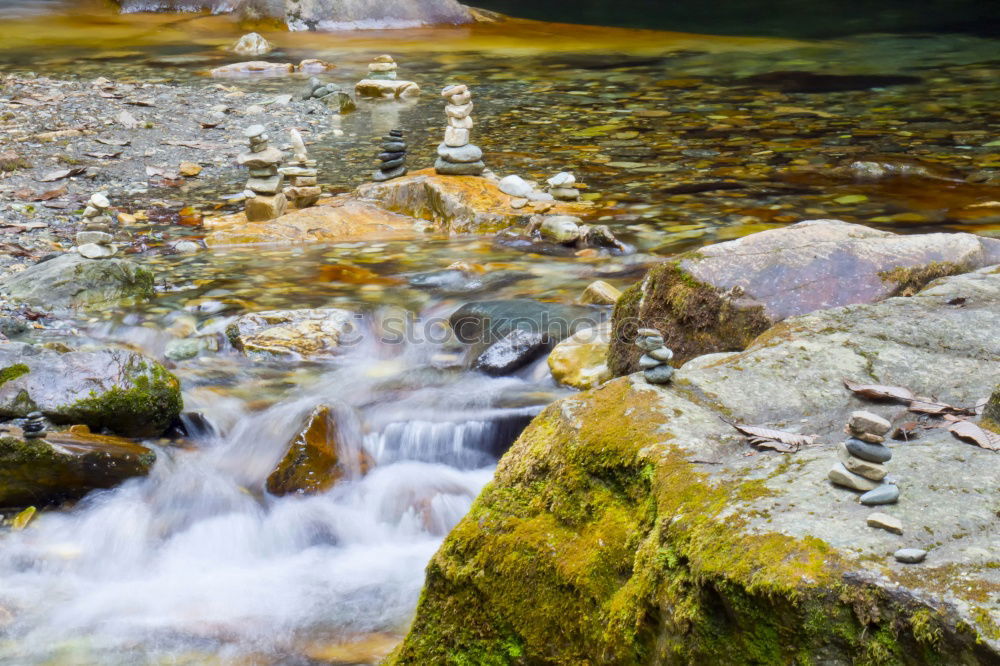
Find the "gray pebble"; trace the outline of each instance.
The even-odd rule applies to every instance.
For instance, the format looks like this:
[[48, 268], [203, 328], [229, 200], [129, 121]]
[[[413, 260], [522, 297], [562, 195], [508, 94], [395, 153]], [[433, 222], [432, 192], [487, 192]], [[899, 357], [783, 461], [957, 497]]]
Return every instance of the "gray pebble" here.
[[669, 382], [675, 370], [670, 365], [659, 365], [659, 366], [645, 370], [644, 373], [645, 379], [652, 384], [665, 384]]
[[853, 455], [862, 459], [877, 463], [883, 463], [889, 461], [892, 457], [892, 451], [884, 445], [868, 443], [855, 438], [850, 438], [845, 443], [847, 450]]
[[899, 499], [900, 492], [897, 485], [885, 483], [859, 497], [859, 502], [866, 505], [871, 506], [895, 503]]
[[927, 555], [927, 551], [915, 548], [904, 548], [896, 551], [894, 554], [895, 559], [899, 562], [904, 563], [919, 563], [923, 561]]

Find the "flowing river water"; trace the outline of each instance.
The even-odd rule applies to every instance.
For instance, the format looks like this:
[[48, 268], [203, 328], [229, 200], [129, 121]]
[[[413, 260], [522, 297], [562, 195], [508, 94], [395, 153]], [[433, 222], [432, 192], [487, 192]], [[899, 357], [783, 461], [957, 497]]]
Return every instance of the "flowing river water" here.
[[[428, 92], [417, 106], [364, 106], [313, 149], [325, 181], [342, 191], [364, 181], [371, 169], [372, 137], [399, 123], [409, 130], [413, 162], [428, 162], [442, 122], [435, 89], [456, 76], [476, 86], [477, 139], [495, 171], [539, 178], [569, 168], [586, 183], [598, 216], [638, 252], [620, 258], [531, 252], [481, 236], [426, 235], [412, 239], [302, 247], [229, 248], [189, 255], [150, 254], [139, 258], [157, 271], [158, 296], [150, 304], [69, 319], [44, 334], [47, 341], [128, 345], [161, 359], [179, 329], [193, 329], [218, 345], [170, 368], [181, 379], [190, 430], [186, 440], [152, 442], [159, 457], [151, 475], [87, 497], [68, 510], [44, 512], [27, 531], [0, 534], [0, 662], [7, 664], [254, 664], [374, 663], [402, 636], [415, 608], [427, 560], [491, 476], [495, 462], [534, 413], [569, 390], [554, 385], [543, 360], [510, 377], [494, 378], [466, 370], [464, 350], [436, 333], [450, 312], [468, 300], [515, 297], [571, 303], [594, 278], [626, 288], [646, 263], [700, 245], [815, 217], [837, 217], [897, 231], [963, 229], [996, 235], [1000, 228], [995, 199], [997, 116], [996, 40], [957, 35], [863, 36], [830, 42], [759, 41], [514, 23], [503, 26], [375, 32], [358, 35], [274, 34], [280, 50], [268, 59], [324, 58], [339, 64], [326, 78], [349, 86], [373, 55], [388, 50]], [[0, 24], [0, 70], [69, 78], [94, 77], [211, 86], [204, 69], [234, 60], [220, 48], [241, 33], [229, 18], [62, 13], [26, 16]], [[250, 361], [229, 347], [222, 332], [243, 311], [337, 306], [359, 313], [357, 340], [332, 362], [293, 363]], [[346, 479], [324, 495], [276, 498], [262, 491], [264, 480], [307, 415], [318, 403], [332, 405], [347, 447], [364, 448], [376, 461], [372, 472]], [[173, 224], [182, 205], [214, 209], [246, 177], [233, 167], [177, 191], [136, 190], [132, 208], [170, 213], [149, 227], [149, 246], [192, 229]], [[767, 73], [805, 70], [843, 76], [916, 75], [908, 86], [866, 86], [837, 90]], [[484, 278], [445, 289], [421, 288], [411, 277], [458, 261], [474, 265]], [[225, 85], [252, 92], [298, 93], [301, 78], [224, 80]], [[851, 164], [864, 157], [893, 177], [884, 179]], [[406, 339], [389, 341], [384, 333], [409, 320]], [[919, 156], [925, 171], [901, 168]]]

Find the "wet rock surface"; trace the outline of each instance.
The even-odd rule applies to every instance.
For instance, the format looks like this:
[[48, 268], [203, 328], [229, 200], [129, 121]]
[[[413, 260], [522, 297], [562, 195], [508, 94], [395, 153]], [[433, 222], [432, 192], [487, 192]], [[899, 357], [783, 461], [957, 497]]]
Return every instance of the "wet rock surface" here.
[[[681, 366], [669, 387], [652, 387], [635, 374], [558, 402], [538, 416], [499, 464], [494, 485], [484, 492], [429, 565], [425, 593], [412, 629], [394, 663], [415, 663], [438, 654], [495, 654], [505, 637], [516, 636], [522, 657], [575, 661], [598, 652], [621, 661], [646, 661], [653, 655], [742, 663], [751, 648], [774, 662], [803, 653], [848, 662], [879, 648], [892, 662], [917, 664], [936, 659], [991, 664], [1000, 654], [995, 630], [1000, 604], [980, 591], [1000, 585], [996, 567], [971, 563], [966, 553], [985, 551], [993, 562], [999, 557], [996, 453], [961, 443], [943, 429], [931, 429], [919, 442], [893, 443], [892, 474], [904, 493], [883, 511], [906, 524], [906, 537], [867, 525], [871, 510], [828, 483], [826, 475], [845, 421], [860, 408], [894, 422], [906, 417], [905, 407], [859, 399], [841, 386], [843, 376], [901, 385], [952, 404], [971, 404], [993, 388], [1000, 365], [1000, 344], [993, 333], [1000, 324], [1000, 267], [937, 280], [917, 294], [790, 317], [741, 352], [702, 356]], [[747, 445], [720, 417], [819, 435], [819, 442], [791, 454], [748, 454]], [[712, 611], [720, 601], [732, 610], [722, 620]], [[927, 643], [923, 621], [929, 621], [936, 640]], [[579, 621], [569, 633], [563, 619], [569, 614]], [[634, 629], [652, 620], [649, 632]], [[964, 297], [961, 309], [948, 304]], [[865, 599], [863, 610], [850, 599]]]
[[681, 256], [651, 270], [643, 282], [631, 288], [620, 301], [615, 314], [615, 339], [612, 345], [610, 367], [617, 375], [636, 369], [637, 352], [625, 342], [640, 325], [658, 327], [681, 362], [701, 354], [742, 349], [770, 326], [788, 317], [843, 305], [875, 302], [894, 295], [912, 293], [934, 278], [1000, 263], [1000, 240], [965, 234], [934, 234], [903, 236], [833, 220], [813, 220], [709, 246]]
[[226, 328], [226, 334], [233, 346], [253, 358], [305, 358], [328, 357], [337, 353], [343, 346], [357, 342], [354, 313], [336, 308], [276, 311], [268, 311], [242, 315]]
[[67, 432], [50, 432], [43, 438], [25, 439], [20, 429], [10, 425], [0, 425], [0, 508], [21, 507], [31, 505], [46, 505], [80, 498], [92, 490], [111, 488], [130, 478], [147, 475], [157, 457], [152, 450], [126, 439], [93, 434], [79, 427]]
[[95, 307], [147, 300], [153, 296], [154, 275], [149, 270], [132, 261], [126, 259], [110, 258], [96, 261], [74, 254], [64, 254], [36, 264], [19, 273], [0, 279], [0, 292], [15, 301], [36, 307], [54, 310]]
[[0, 343], [0, 418], [20, 418], [39, 410], [55, 424], [84, 424], [96, 431], [104, 430], [130, 437], [150, 437], [160, 435], [181, 414], [182, 402], [178, 380], [158, 363], [138, 353], [122, 349], [60, 352], [20, 342]]

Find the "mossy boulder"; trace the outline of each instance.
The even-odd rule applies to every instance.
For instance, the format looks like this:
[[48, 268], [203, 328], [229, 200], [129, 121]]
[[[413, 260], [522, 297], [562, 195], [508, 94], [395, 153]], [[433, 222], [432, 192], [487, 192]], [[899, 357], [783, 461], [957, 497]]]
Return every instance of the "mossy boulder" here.
[[160, 364], [135, 352], [118, 349], [105, 349], [97, 351], [73, 351], [64, 353], [24, 343], [0, 343], [0, 419], [20, 418], [37, 409], [56, 424], [84, 424], [96, 431], [104, 430], [128, 437], [159, 436], [179, 415], [183, 407], [178, 380]]
[[338, 426], [334, 413], [328, 405], [318, 405], [305, 419], [297, 434], [290, 442], [281, 460], [265, 481], [267, 490], [274, 495], [301, 494], [313, 494], [328, 490], [343, 478], [357, 478], [367, 473], [374, 464], [370, 456], [356, 443], [352, 446]]
[[684, 254], [651, 269], [644, 280], [627, 290], [616, 304], [609, 367], [616, 376], [636, 371], [640, 352], [632, 343], [638, 327], [658, 328], [675, 354], [675, 366], [702, 354], [744, 349], [756, 336], [787, 317], [844, 305], [876, 302], [895, 295], [910, 295], [935, 278], [958, 274], [1000, 262], [1000, 240], [965, 234], [898, 235], [836, 220], [814, 220], [758, 233]]
[[150, 271], [129, 260], [117, 258], [97, 260], [86, 259], [77, 254], [64, 254], [49, 260], [43, 261], [23, 271], [0, 280], [0, 291], [13, 300], [36, 307], [51, 310], [91, 307], [148, 300], [154, 294], [154, 276]]
[[984, 425], [994, 431], [1000, 433], [1000, 384], [998, 384], [988, 400], [983, 413], [983, 421]]
[[125, 439], [95, 435], [82, 428], [76, 428], [71, 432], [54, 432], [41, 439], [24, 439], [19, 427], [0, 427], [0, 508], [4, 509], [34, 505], [46, 505], [79, 498], [92, 490], [113, 487], [132, 477], [147, 475], [155, 460], [155, 455], [152, 450]]
[[[994, 537], [1000, 530], [1000, 470], [995, 453], [960, 442], [942, 429], [930, 430], [916, 442], [892, 443], [891, 471], [903, 491], [899, 504], [883, 509], [903, 520], [903, 536], [866, 526], [867, 509], [852, 492], [832, 486], [826, 479], [849, 412], [864, 407], [895, 421], [912, 418], [901, 405], [873, 404], [845, 390], [841, 378], [897, 384], [953, 404], [969, 405], [991, 389], [1000, 370], [1000, 270], [942, 279], [915, 296], [791, 317], [740, 353], [707, 355], [682, 366], [668, 386], [649, 385], [638, 373], [556, 402], [539, 415], [500, 461], [495, 476], [428, 565], [426, 583], [411, 630], [389, 664], [991, 664], [1000, 662], [1000, 553]], [[756, 451], [722, 418], [819, 435], [818, 442], [793, 454]], [[926, 548], [930, 554], [921, 565], [898, 564], [891, 553], [904, 546]]]

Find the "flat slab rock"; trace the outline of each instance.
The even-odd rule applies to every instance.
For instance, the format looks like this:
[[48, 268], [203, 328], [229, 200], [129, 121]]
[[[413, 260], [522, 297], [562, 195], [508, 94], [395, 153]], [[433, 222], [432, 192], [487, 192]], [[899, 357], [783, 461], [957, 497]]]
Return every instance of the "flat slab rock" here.
[[[441, 229], [456, 232], [494, 231], [511, 225], [524, 226], [531, 216], [539, 212], [538, 206], [512, 207], [513, 198], [502, 192], [492, 179], [475, 176], [445, 176], [436, 174], [433, 168], [410, 172], [407, 176], [383, 183], [370, 183], [357, 188], [356, 195], [360, 198], [373, 201], [388, 210], [431, 222]], [[545, 207], [552, 206], [545, 214], [583, 216], [590, 212], [591, 206], [586, 203], [558, 203], [544, 202]]]
[[[858, 399], [841, 384], [844, 377], [901, 385], [951, 404], [971, 406], [991, 394], [1000, 369], [1000, 266], [936, 281], [915, 296], [841, 307], [789, 318], [742, 352], [707, 355], [684, 364], [667, 387], [651, 387], [639, 372], [558, 401], [538, 416], [501, 460], [494, 480], [433, 559], [413, 630], [400, 649], [401, 663], [416, 663], [446, 646], [450, 655], [475, 654], [481, 643], [464, 641], [463, 626], [528, 637], [520, 647], [524, 660], [584, 661], [594, 650], [623, 649], [616, 659], [646, 662], [652, 654], [692, 663], [743, 663], [705, 658], [703, 636], [710, 635], [711, 650], [726, 649], [717, 632], [737, 644], [762, 623], [781, 638], [775, 650], [825, 663], [859, 663], [868, 652], [873, 635], [891, 630], [893, 659], [917, 648], [915, 611], [930, 617], [942, 639], [935, 653], [942, 663], [993, 663], [1000, 660], [1000, 596], [982, 591], [1000, 589], [1000, 466], [996, 453], [962, 442], [939, 427], [908, 443], [892, 442], [891, 479], [903, 490], [898, 503], [882, 509], [906, 526], [903, 535], [868, 525], [872, 509], [857, 503], [858, 494], [829, 484], [827, 476], [850, 413], [864, 409], [893, 422], [912, 417], [903, 406]], [[819, 436], [817, 442], [792, 454], [757, 452], [724, 419]], [[658, 625], [624, 643], [608, 643], [605, 609], [620, 609], [624, 598], [637, 609], [667, 609]], [[699, 624], [698, 608], [719, 609], [717, 595], [736, 590], [732, 622]], [[560, 619], [517, 609], [531, 598], [579, 619], [569, 635]], [[837, 617], [837, 629], [808, 630], [807, 599], [819, 599], [823, 616]], [[902, 564], [893, 557], [903, 547], [929, 551], [922, 564]], [[676, 626], [669, 612], [683, 602], [697, 607]], [[877, 604], [858, 617], [847, 597]], [[600, 537], [600, 562], [572, 558], [592, 550]], [[789, 590], [794, 590], [794, 603], [769, 601]], [[689, 595], [679, 581], [706, 591]], [[653, 481], [645, 485], [628, 481], [645, 475]]]
[[[652, 269], [630, 299], [626, 291], [627, 306], [616, 313], [616, 330], [628, 326], [652, 326], [664, 332], [667, 346], [674, 349], [680, 362], [701, 354], [741, 349], [773, 324], [788, 317], [845, 305], [877, 302], [894, 295], [913, 293], [935, 277], [957, 274], [1000, 263], [1000, 240], [964, 233], [900, 235], [834, 220], [812, 220], [701, 248]], [[637, 355], [626, 342], [634, 332], [622, 331], [612, 349], [610, 367], [617, 375], [635, 371]]]
[[251, 358], [264, 359], [279, 357], [306, 358], [325, 357], [337, 354], [347, 345], [358, 341], [353, 312], [334, 308], [314, 309], [265, 311], [241, 315], [227, 327], [226, 334], [233, 346]]
[[204, 240], [210, 246], [253, 244], [294, 244], [368, 240], [380, 240], [412, 237], [418, 233], [414, 226], [414, 219], [388, 211], [376, 205], [356, 200], [348, 196], [340, 196], [320, 202], [315, 206], [290, 212], [274, 220], [255, 222], [248, 222], [244, 213], [206, 218], [204, 224], [208, 232]]

